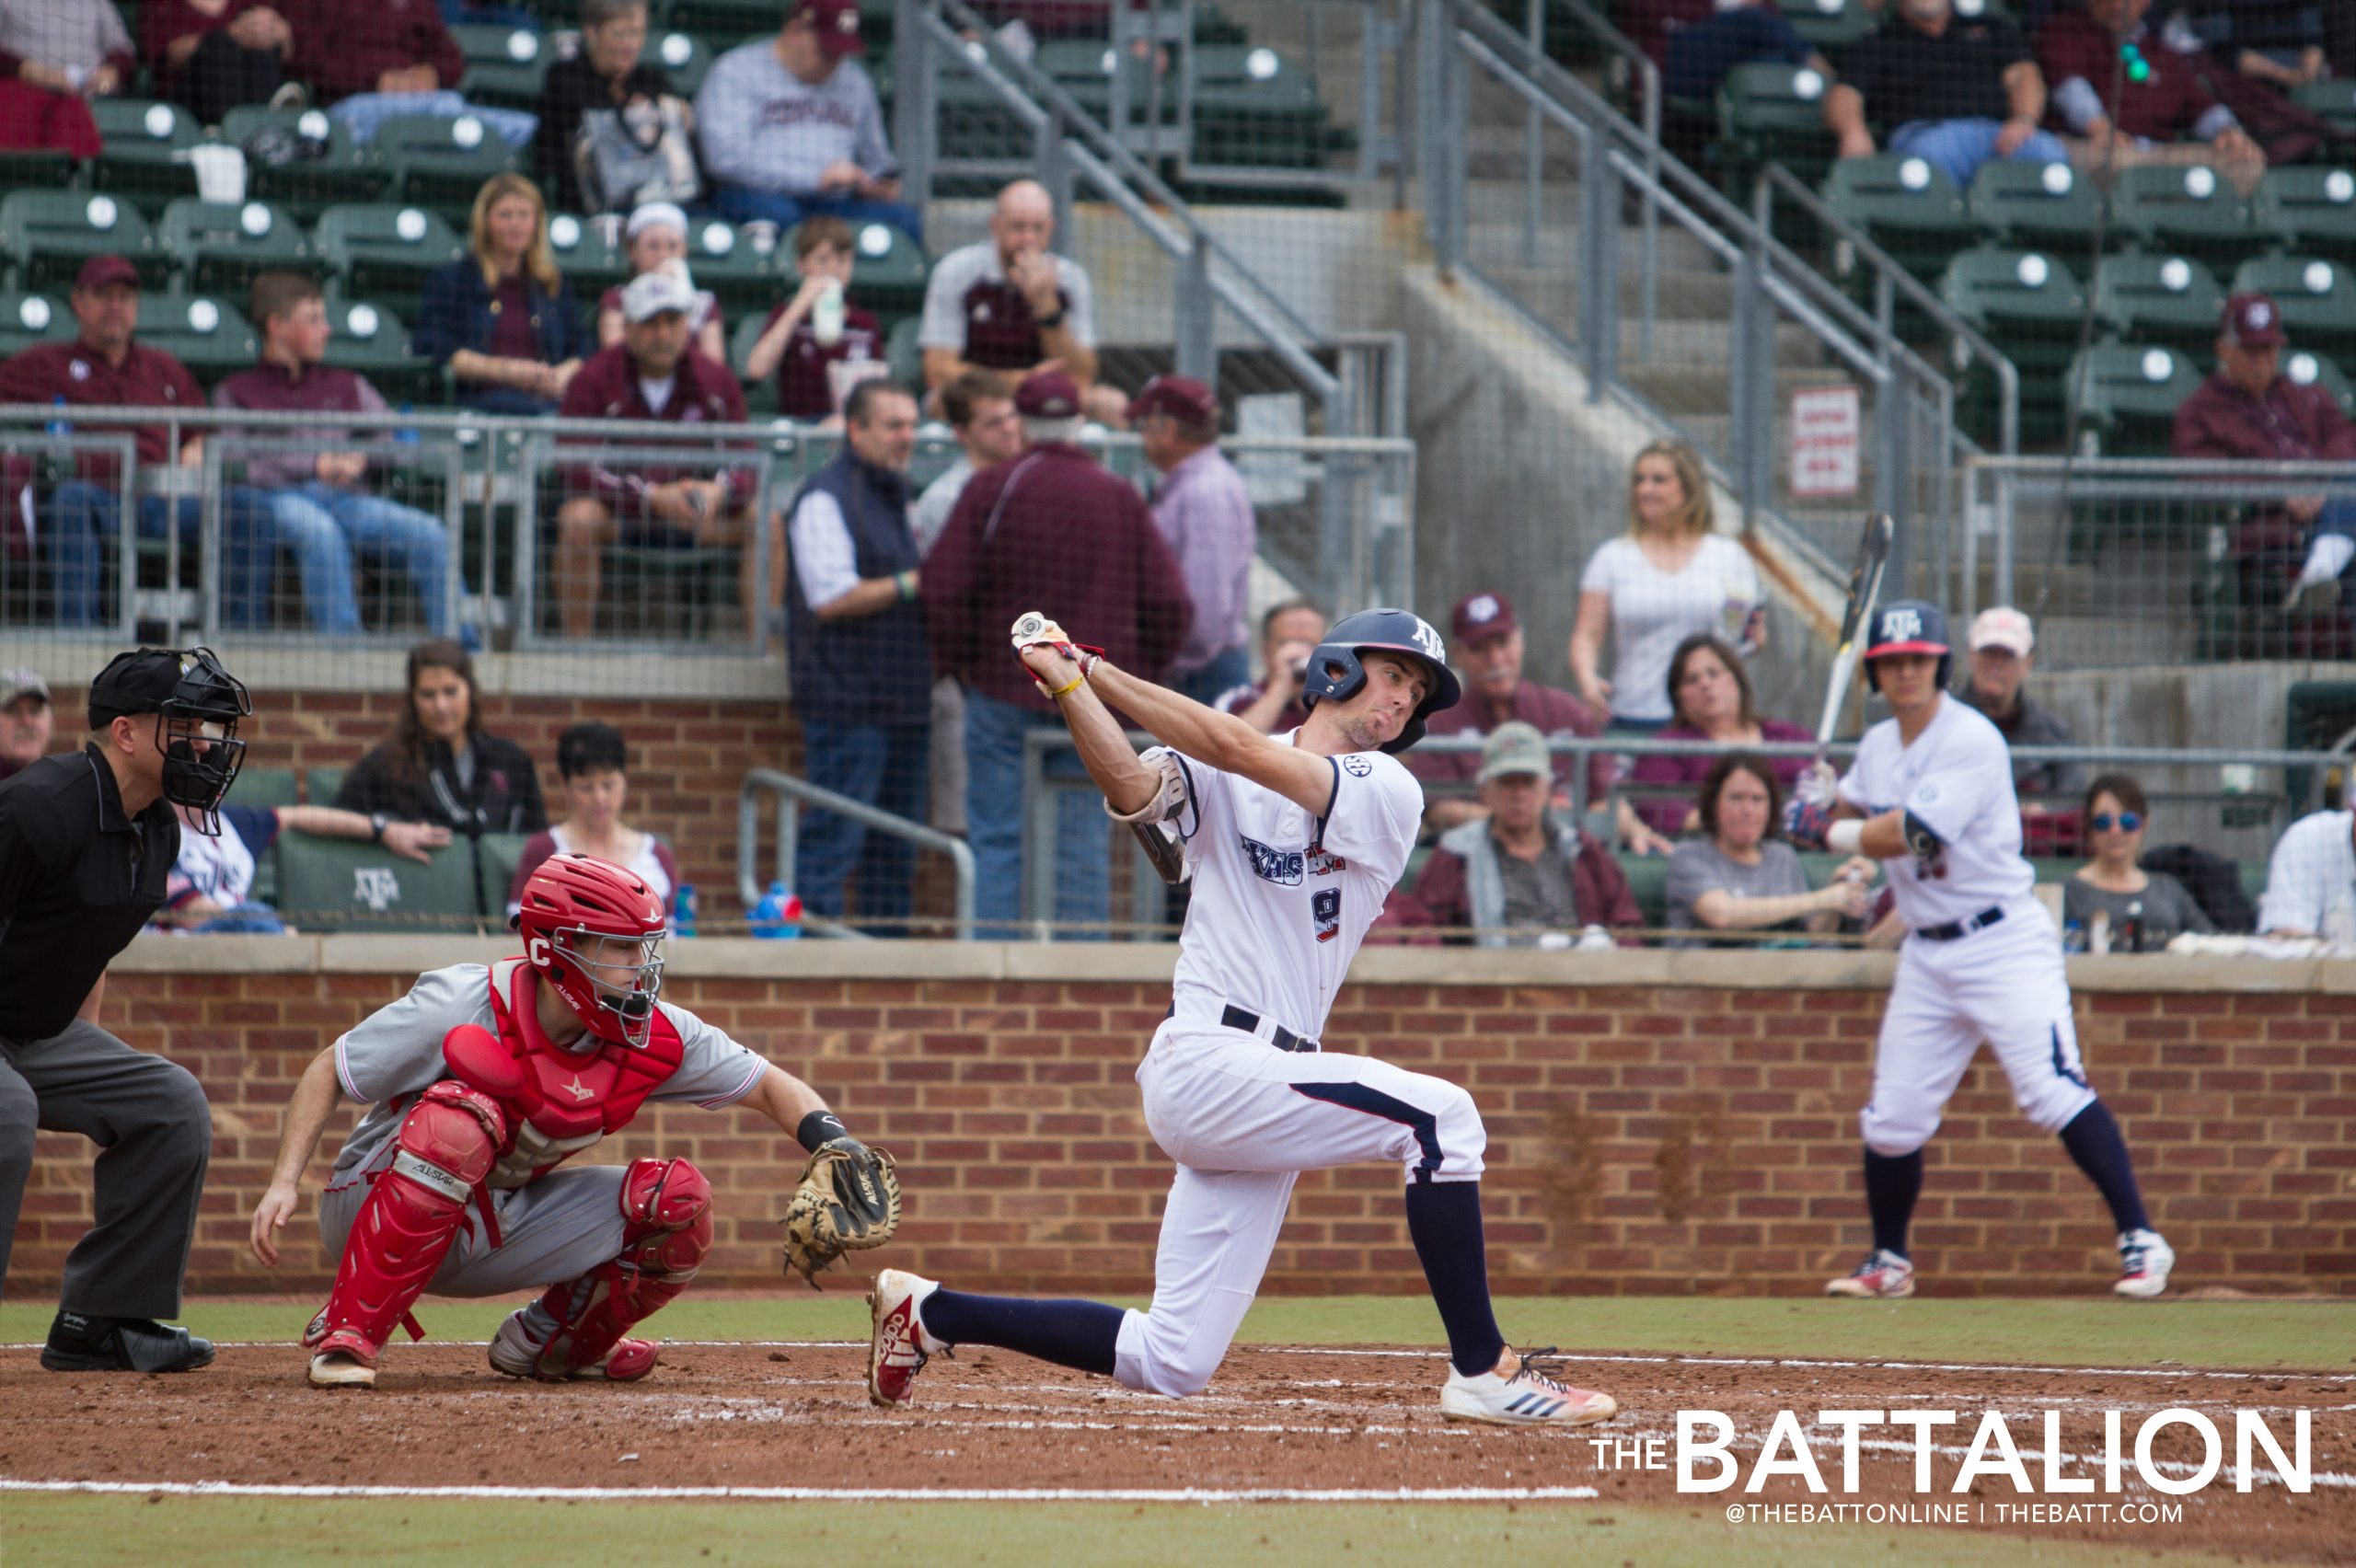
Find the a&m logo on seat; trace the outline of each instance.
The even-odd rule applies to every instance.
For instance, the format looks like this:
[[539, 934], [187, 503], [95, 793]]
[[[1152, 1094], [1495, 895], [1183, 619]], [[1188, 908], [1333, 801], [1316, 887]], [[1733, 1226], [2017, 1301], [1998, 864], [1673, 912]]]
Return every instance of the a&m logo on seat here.
[[363, 867], [354, 869], [353, 898], [374, 912], [383, 913], [400, 899], [400, 889], [397, 873], [389, 867]]

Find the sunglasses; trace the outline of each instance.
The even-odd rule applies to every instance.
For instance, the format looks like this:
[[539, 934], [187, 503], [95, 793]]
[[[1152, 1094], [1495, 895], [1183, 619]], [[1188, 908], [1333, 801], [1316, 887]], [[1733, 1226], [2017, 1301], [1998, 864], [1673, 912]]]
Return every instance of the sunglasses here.
[[2130, 834], [2138, 830], [2144, 824], [2141, 814], [2131, 812], [2122, 812], [2117, 814], [2102, 813], [2093, 815], [2089, 820], [2089, 824], [2093, 830], [2099, 832], [2118, 831]]

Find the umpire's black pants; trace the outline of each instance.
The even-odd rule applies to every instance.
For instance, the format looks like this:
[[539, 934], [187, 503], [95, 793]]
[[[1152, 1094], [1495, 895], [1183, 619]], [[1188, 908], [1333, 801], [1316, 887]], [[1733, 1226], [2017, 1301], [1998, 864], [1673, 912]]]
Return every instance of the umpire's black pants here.
[[160, 1319], [176, 1315], [211, 1147], [212, 1129], [206, 1097], [193, 1075], [161, 1057], [133, 1049], [95, 1024], [78, 1020], [57, 1035], [36, 1041], [0, 1040], [0, 1280], [4, 1280], [39, 1130], [79, 1133], [100, 1147], [94, 1170], [94, 1222], [65, 1260], [60, 1306], [79, 1315]]

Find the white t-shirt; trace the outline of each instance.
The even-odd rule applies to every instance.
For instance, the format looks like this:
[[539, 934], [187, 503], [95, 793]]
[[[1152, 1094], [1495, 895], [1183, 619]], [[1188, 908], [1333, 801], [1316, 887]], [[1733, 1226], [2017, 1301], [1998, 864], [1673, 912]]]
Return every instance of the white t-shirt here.
[[2351, 831], [2356, 829], [2356, 813], [2323, 812], [2307, 815], [2287, 829], [2272, 851], [2258, 925], [2261, 933], [2279, 929], [2347, 939], [2326, 928], [2335, 907], [2346, 904], [2349, 918], [2356, 918], [2356, 841], [2351, 841]]
[[1899, 917], [1913, 929], [1956, 922], [1999, 905], [2010, 907], [2028, 899], [2034, 884], [2034, 870], [2022, 857], [2022, 834], [2009, 751], [2000, 732], [1981, 714], [1950, 696], [1943, 696], [1931, 721], [1911, 745], [1902, 745], [1895, 719], [1877, 722], [1866, 732], [1848, 774], [1839, 783], [1840, 799], [1871, 815], [1901, 809], [1940, 841], [1928, 859], [1906, 854], [1886, 861]]
[[1173, 1009], [1180, 1017], [1216, 1023], [1225, 1005], [1233, 1004], [1311, 1039], [1317, 1037], [1360, 942], [1406, 865], [1421, 823], [1425, 799], [1418, 780], [1392, 755], [1373, 751], [1330, 757], [1334, 789], [1322, 818], [1254, 782], [1181, 756], [1189, 798], [1178, 819], [1194, 884], [1173, 981]]
[[1683, 570], [1670, 574], [1653, 566], [1634, 538], [1624, 536], [1607, 541], [1591, 557], [1581, 580], [1581, 592], [1609, 594], [1613, 651], [1611, 707], [1615, 715], [1646, 721], [1669, 720], [1674, 712], [1666, 686], [1669, 663], [1679, 642], [1696, 633], [1714, 630], [1731, 642], [1737, 640], [1750, 611], [1762, 601], [1754, 562], [1738, 543], [1724, 536], [1709, 534]]

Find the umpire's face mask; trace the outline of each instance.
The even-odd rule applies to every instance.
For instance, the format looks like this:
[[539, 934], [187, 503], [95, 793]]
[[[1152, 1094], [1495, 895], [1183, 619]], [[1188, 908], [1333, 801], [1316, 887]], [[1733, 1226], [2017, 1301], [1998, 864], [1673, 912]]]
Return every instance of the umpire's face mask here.
[[165, 799], [195, 813], [189, 825], [202, 836], [216, 836], [220, 831], [218, 809], [240, 768], [247, 744], [236, 737], [237, 722], [206, 720], [186, 715], [162, 714], [157, 717], [155, 745], [162, 756], [162, 791]]

